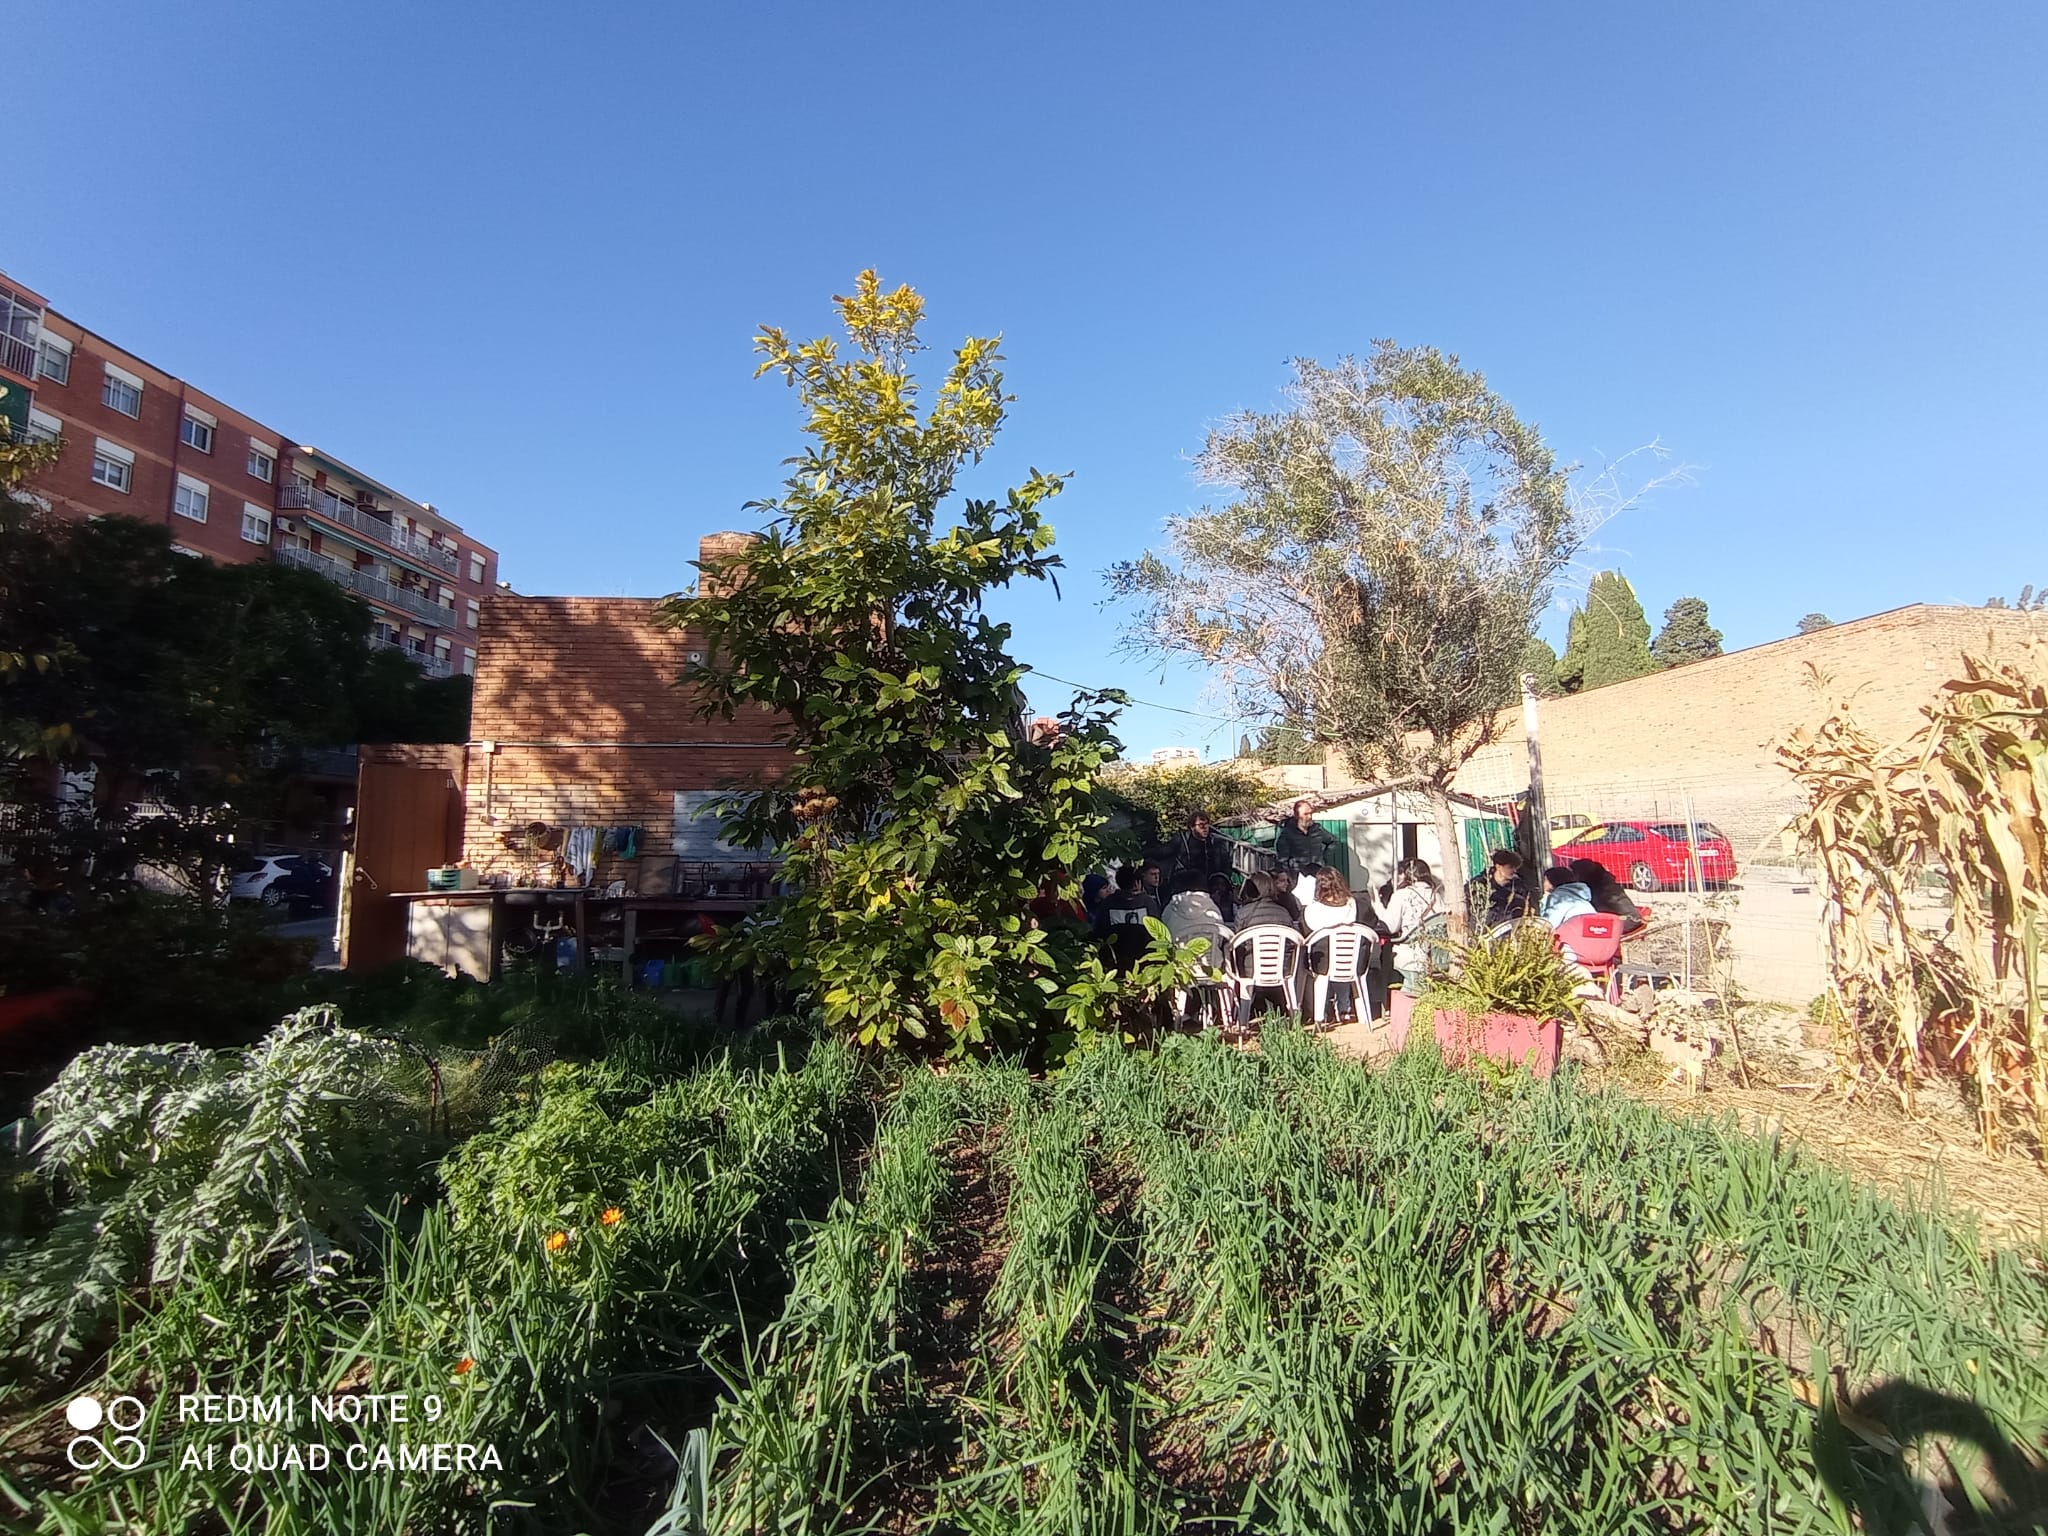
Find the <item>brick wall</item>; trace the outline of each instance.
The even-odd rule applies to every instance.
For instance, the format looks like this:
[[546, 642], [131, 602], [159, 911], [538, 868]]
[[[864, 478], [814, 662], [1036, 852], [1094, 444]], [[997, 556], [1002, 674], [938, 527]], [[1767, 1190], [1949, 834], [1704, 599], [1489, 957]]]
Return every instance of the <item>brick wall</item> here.
[[[1780, 830], [1802, 802], [1790, 777], [1776, 762], [1774, 747], [1800, 725], [1818, 721], [1836, 700], [1849, 699], [1862, 722], [1883, 741], [1911, 733], [1937, 686], [1956, 674], [1962, 652], [2017, 648], [2028, 636], [2048, 636], [2048, 616], [1987, 609], [1915, 605], [1540, 705], [1540, 725], [1547, 803], [1552, 815], [1576, 811], [1597, 819], [1683, 815], [1687, 795], [1697, 816], [1718, 822], [1737, 844], [1738, 859], [1781, 856]], [[1460, 790], [1489, 797], [1525, 791], [1529, 777], [1521, 711], [1517, 707], [1498, 718], [1500, 740], [1479, 752], [1456, 782]]]
[[[463, 772], [466, 786], [465, 858], [481, 871], [527, 877], [530, 862], [503, 847], [503, 836], [530, 823], [639, 826], [645, 833], [639, 867], [601, 859], [598, 882], [621, 878], [637, 889], [650, 860], [670, 856], [674, 793], [776, 782], [788, 771], [792, 754], [777, 743], [778, 719], [763, 712], [726, 721], [699, 719], [694, 694], [673, 684], [689, 653], [703, 648], [699, 636], [655, 627], [656, 600], [522, 596], [500, 592], [484, 602], [471, 731]], [[703, 541], [705, 557], [731, 548], [712, 541], [738, 537], [714, 534]]]

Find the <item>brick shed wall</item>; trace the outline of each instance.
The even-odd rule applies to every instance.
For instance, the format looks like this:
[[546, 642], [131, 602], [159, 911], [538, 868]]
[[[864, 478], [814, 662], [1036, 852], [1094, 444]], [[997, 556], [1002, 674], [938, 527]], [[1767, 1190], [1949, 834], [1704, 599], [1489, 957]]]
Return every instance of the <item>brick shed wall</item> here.
[[[656, 628], [656, 600], [521, 596], [499, 593], [484, 603], [466, 773], [465, 859], [483, 872], [530, 876], [531, 862], [503, 847], [503, 834], [531, 823], [640, 826], [645, 834], [638, 865], [600, 858], [598, 884], [622, 877], [634, 889], [671, 853], [674, 793], [778, 782], [788, 770], [793, 755], [777, 742], [780, 720], [764, 712], [727, 721], [699, 719], [694, 694], [673, 684], [689, 651], [702, 649], [701, 636]], [[725, 552], [736, 535], [710, 535], [704, 552]]]
[[[2048, 616], [2000, 610], [1915, 605], [1542, 704], [1540, 722], [1548, 809], [1552, 815], [1577, 812], [1597, 820], [1683, 815], [1688, 794], [1697, 816], [1717, 822], [1735, 843], [1739, 862], [1785, 854], [1779, 833], [1802, 802], [1790, 777], [1775, 761], [1775, 746], [1799, 726], [1818, 721], [1835, 700], [1848, 698], [1862, 722], [1882, 741], [1909, 735], [1937, 686], [1956, 675], [1963, 651], [2014, 650], [2030, 636], [2048, 637]], [[1527, 752], [1519, 707], [1500, 716], [1500, 741], [1480, 751], [1456, 782], [1460, 791], [1499, 797], [1527, 789]], [[1828, 680], [1817, 696], [1810, 679], [1815, 670]]]

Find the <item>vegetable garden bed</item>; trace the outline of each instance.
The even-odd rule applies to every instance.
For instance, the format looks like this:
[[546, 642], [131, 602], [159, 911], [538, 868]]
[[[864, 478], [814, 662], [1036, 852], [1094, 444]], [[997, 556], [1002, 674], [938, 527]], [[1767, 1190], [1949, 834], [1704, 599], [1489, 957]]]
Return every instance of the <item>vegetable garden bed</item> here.
[[[1908, 1470], [2008, 1511], [2048, 1492], [2035, 1478], [2048, 1421], [2048, 1274], [2040, 1250], [1986, 1248], [1975, 1231], [1902, 1206], [1791, 1149], [1560, 1078], [1448, 1070], [1425, 1047], [1376, 1070], [1338, 1058], [1319, 1039], [1280, 1029], [1254, 1054], [1177, 1036], [1152, 1053], [1100, 1049], [1049, 1080], [997, 1063], [862, 1080], [842, 1050], [702, 1061], [669, 1078], [602, 1065], [549, 1069], [530, 1099], [443, 1163], [448, 1198], [391, 1225], [376, 1262], [321, 1286], [194, 1280], [139, 1296], [110, 1355], [73, 1381], [166, 1404], [181, 1389], [444, 1393], [464, 1437], [500, 1445], [503, 1474], [377, 1480], [310, 1473], [258, 1479], [181, 1471], [161, 1421], [149, 1466], [123, 1477], [72, 1478], [46, 1453], [63, 1398], [49, 1384], [0, 1445], [22, 1525], [47, 1532], [853, 1532], [1834, 1531], [1838, 1500], [1917, 1499]], [[2003, 1486], [1983, 1473], [1971, 1433], [2006, 1455]], [[1919, 1441], [1938, 1422], [1954, 1464]]]

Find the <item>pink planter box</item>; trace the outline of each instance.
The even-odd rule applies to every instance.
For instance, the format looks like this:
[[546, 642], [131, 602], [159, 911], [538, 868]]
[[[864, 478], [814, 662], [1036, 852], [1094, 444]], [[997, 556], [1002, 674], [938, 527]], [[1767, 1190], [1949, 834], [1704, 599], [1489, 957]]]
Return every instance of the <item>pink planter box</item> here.
[[1403, 991], [1396, 989], [1389, 995], [1387, 1021], [1388, 1042], [1395, 1051], [1404, 1048], [1408, 1040], [1411, 1018], [1416, 999]]
[[1536, 1077], [1547, 1078], [1554, 1073], [1562, 1049], [1562, 1024], [1557, 1020], [1542, 1021], [1506, 1014], [1485, 1014], [1475, 1027], [1462, 1012], [1439, 1010], [1435, 1015], [1435, 1033], [1445, 1061], [1461, 1065], [1474, 1051], [1509, 1065], [1527, 1065]]

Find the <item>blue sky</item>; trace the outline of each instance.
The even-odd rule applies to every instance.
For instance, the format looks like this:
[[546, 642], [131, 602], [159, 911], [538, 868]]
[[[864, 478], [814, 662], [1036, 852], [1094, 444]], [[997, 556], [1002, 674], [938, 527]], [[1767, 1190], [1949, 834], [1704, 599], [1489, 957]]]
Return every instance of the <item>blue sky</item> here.
[[[1561, 458], [1592, 463], [1660, 438], [1697, 476], [1605, 530], [1587, 566], [1620, 565], [1655, 618], [1678, 595], [1703, 596], [1732, 648], [1782, 637], [1810, 609], [1843, 619], [1914, 601], [1971, 602], [2048, 581], [2048, 507], [2036, 463], [2048, 410], [2046, 10], [2037, 4], [1395, 5], [672, 6], [137, 4], [15, 0], [8, 74], [29, 91], [11, 114], [0, 266], [150, 361], [438, 506], [503, 551], [503, 574], [522, 592], [661, 593], [683, 584], [700, 533], [748, 524], [741, 504], [772, 493], [798, 440], [794, 399], [751, 373], [750, 337], [764, 321], [812, 335], [864, 265], [927, 294], [930, 342], [1001, 330], [1016, 402], [1004, 440], [971, 488], [991, 495], [1029, 463], [1076, 476], [1051, 513], [1071, 568], [1064, 592], [1000, 600], [1021, 657], [1049, 673], [1209, 711], [1200, 674], [1121, 660], [1098, 574], [1203, 498], [1188, 469], [1206, 426], [1235, 409], [1273, 407], [1292, 355], [1332, 358], [1384, 336], [1456, 350], [1541, 428]], [[1125, 716], [1128, 746], [1233, 746], [1239, 727], [1138, 707]]]

